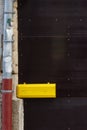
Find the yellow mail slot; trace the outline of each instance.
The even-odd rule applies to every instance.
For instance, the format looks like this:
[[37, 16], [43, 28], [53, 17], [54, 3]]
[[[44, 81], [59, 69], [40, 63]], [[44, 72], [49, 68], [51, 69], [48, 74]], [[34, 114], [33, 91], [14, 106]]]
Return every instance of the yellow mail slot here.
[[54, 84], [56, 83], [52, 84], [48, 83], [50, 84], [19, 84], [16, 89], [16, 94], [18, 98], [56, 98], [56, 84]]

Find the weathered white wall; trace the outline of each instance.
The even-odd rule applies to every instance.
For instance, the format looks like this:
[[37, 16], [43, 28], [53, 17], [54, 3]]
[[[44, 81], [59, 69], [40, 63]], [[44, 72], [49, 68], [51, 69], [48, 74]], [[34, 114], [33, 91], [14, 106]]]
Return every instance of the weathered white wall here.
[[14, 24], [13, 22], [14, 35], [14, 39], [13, 50], [13, 90], [14, 88], [13, 101], [12, 99], [13, 103], [12, 106], [13, 104], [13, 117], [12, 115], [13, 119], [13, 126], [12, 124], [13, 129], [11, 130], [23, 130], [24, 128], [23, 129], [24, 124], [22, 123], [24, 123], [23, 116], [23, 100], [21, 99], [17, 99], [16, 96], [16, 87], [18, 83], [18, 22], [17, 7], [17, 0], [16, 0], [14, 4], [14, 11], [15, 13], [13, 19]]
[[[12, 130], [21, 130], [25, 129], [22, 127], [24, 126], [23, 123], [24, 123], [23, 116], [23, 100], [19, 99], [16, 98], [16, 87], [18, 83], [18, 22], [17, 7], [17, 0], [14, 2], [14, 11], [15, 13], [13, 18], [13, 22], [14, 36], [13, 51], [13, 88], [14, 90], [12, 102], [13, 109], [12, 116], [13, 121], [12, 126]], [[2, 48], [1, 44], [2, 42], [3, 26], [3, 6], [4, 0], [0, 0], [0, 72], [1, 72], [1, 64], [2, 66], [1, 59], [1, 46]], [[1, 93], [0, 95], [0, 130], [1, 130]], [[1, 83], [2, 79], [1, 81], [2, 78], [1, 73], [0, 74], [0, 89], [1, 87]]]

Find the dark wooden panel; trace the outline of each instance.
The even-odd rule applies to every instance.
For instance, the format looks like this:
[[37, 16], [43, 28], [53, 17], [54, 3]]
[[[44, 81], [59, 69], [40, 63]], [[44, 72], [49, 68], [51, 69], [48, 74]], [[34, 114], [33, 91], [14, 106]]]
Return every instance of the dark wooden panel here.
[[[87, 96], [86, 92], [87, 90], [87, 57], [86, 48], [87, 50], [86, 41], [87, 39], [82, 37], [80, 38], [79, 36], [78, 38], [74, 37], [70, 40], [72, 41], [68, 41], [66, 37], [29, 37], [25, 38], [23, 38], [19, 43], [20, 50], [20, 54], [22, 54], [22, 56], [19, 56], [20, 60], [19, 61], [21, 65], [20, 64], [19, 73], [19, 81], [22, 83], [26, 82], [27, 83], [42, 83], [53, 82], [57, 83], [57, 89], [63, 89], [63, 92], [66, 88], [71, 94], [72, 92], [72, 96]], [[76, 91], [80, 91], [81, 90], [80, 94]], [[23, 43], [25, 44], [20, 44]]]
[[86, 130], [87, 128], [87, 98], [59, 98], [54, 100], [52, 99], [32, 99], [26, 100], [24, 106], [26, 107], [25, 112], [25, 119], [26, 117], [25, 124], [25, 130], [29, 130], [27, 128], [31, 129], [32, 130], [65, 130], [82, 130], [82, 129]]
[[25, 125], [25, 130], [31, 129], [29, 130], [87, 130], [87, 97], [87, 81], [87, 52], [86, 54], [87, 46], [87, 0], [25, 0], [27, 1], [22, 0], [18, 0], [18, 5], [19, 14], [18, 12], [19, 20], [19, 28], [18, 26], [19, 34], [19, 83], [39, 83], [56, 82], [57, 86], [57, 99], [24, 99], [24, 111]]
[[[25, 1], [20, 1], [19, 8], [21, 11], [21, 13], [19, 13], [19, 16], [21, 24], [20, 26], [21, 26], [20, 30], [22, 34], [23, 35], [30, 36], [34, 35], [35, 37], [36, 35], [39, 36], [60, 35], [67, 36], [67, 35], [73, 28], [76, 30], [76, 34], [79, 30], [79, 33], [85, 33], [83, 32], [87, 31], [86, 22], [87, 24], [87, 12], [86, 7], [87, 9], [87, 4], [86, 0], [66, 0], [67, 1], [61, 0], [63, 1], [53, 0], [55, 1], [51, 0], [32, 0], [33, 1], [29, 1], [23, 2]], [[26, 11], [23, 10], [27, 9], [26, 10]], [[26, 29], [27, 27], [27, 31]]]

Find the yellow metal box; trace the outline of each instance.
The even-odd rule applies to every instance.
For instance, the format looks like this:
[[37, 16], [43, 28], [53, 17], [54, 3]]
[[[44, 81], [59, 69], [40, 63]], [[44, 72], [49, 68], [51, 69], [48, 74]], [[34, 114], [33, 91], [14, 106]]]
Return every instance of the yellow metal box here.
[[20, 84], [17, 86], [16, 93], [17, 97], [20, 98], [56, 98], [56, 84]]

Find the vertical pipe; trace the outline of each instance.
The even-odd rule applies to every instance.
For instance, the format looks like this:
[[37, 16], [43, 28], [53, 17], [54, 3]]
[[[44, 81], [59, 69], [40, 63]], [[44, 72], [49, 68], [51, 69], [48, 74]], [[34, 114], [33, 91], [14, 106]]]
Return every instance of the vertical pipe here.
[[4, 21], [3, 36], [3, 74], [2, 89], [2, 130], [12, 130], [12, 49], [13, 33], [12, 20], [13, 4], [13, 0], [4, 0]]
[[2, 101], [2, 130], [12, 130], [12, 93], [10, 91], [7, 93], [5, 93], [5, 90], [12, 90], [12, 80], [10, 79], [3, 79], [3, 88]]

